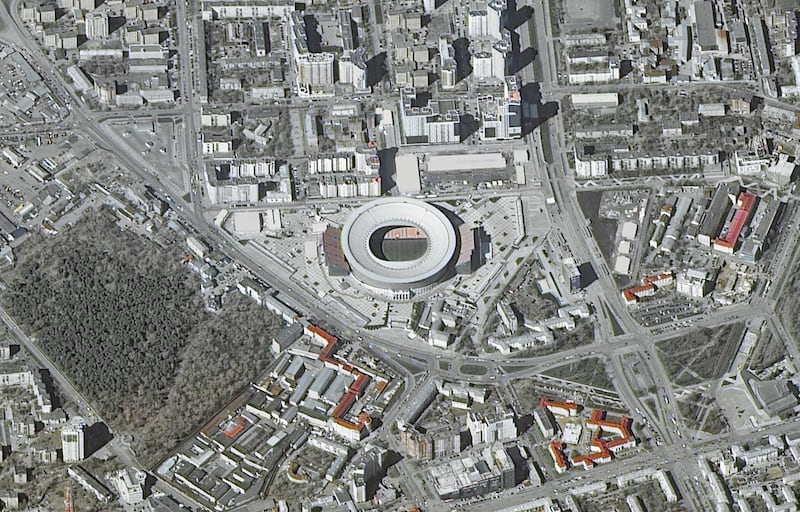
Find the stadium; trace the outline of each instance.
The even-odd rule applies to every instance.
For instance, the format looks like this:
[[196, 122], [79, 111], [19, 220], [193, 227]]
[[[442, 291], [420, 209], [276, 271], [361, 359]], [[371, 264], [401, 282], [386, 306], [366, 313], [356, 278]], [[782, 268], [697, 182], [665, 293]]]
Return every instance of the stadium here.
[[459, 236], [453, 222], [438, 208], [426, 202], [411, 198], [385, 197], [371, 202], [362, 206], [349, 217], [342, 230], [341, 247], [353, 276], [365, 285], [386, 291], [421, 290], [441, 282], [453, 273], [454, 264], [459, 252]]

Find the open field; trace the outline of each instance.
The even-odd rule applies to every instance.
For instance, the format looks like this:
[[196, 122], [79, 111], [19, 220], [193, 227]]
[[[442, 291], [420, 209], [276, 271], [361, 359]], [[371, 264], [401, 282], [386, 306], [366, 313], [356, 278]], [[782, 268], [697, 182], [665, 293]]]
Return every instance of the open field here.
[[728, 369], [741, 341], [745, 327], [745, 322], [736, 322], [714, 329], [695, 329], [683, 335], [657, 343], [657, 349], [658, 355], [672, 381], [679, 385], [687, 385], [696, 384], [706, 380], [720, 378]]
[[541, 372], [546, 375], [578, 383], [613, 391], [614, 387], [605, 365], [599, 358], [587, 358]]
[[611, 262], [611, 258], [614, 248], [617, 226], [617, 221], [612, 219], [602, 218], [599, 215], [599, 210], [602, 197], [602, 192], [579, 192], [577, 196], [580, 207], [584, 216], [590, 223], [593, 234], [598, 246], [607, 262]]
[[566, 12], [565, 16], [565, 20], [568, 24], [583, 25], [587, 27], [612, 28], [616, 26], [616, 18], [614, 2], [610, 0], [596, 0], [589, 2], [581, 0], [565, 0], [564, 4]]
[[752, 369], [757, 371], [761, 371], [782, 360], [786, 354], [786, 347], [784, 341], [778, 336], [773, 333], [771, 329], [767, 329], [760, 336], [752, 353], [748, 362], [748, 366]]

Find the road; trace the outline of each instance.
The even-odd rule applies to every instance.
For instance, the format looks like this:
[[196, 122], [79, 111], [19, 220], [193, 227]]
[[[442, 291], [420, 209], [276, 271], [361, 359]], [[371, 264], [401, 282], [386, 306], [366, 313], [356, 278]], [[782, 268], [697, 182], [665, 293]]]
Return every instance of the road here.
[[[587, 291], [587, 299], [596, 305], [599, 337], [594, 343], [550, 355], [508, 359], [496, 353], [473, 359], [419, 344], [375, 337], [368, 332], [357, 333], [373, 352], [405, 379], [405, 389], [398, 402], [403, 403], [428, 379], [436, 378], [490, 385], [539, 374], [548, 369], [588, 357], [599, 357], [607, 363], [620, 397], [631, 410], [639, 408], [665, 445], [592, 470], [591, 479], [606, 479], [648, 463], [680, 469], [693, 462], [699, 449], [707, 451], [728, 446], [731, 435], [711, 436], [708, 442], [691, 441], [675, 434], [669, 419], [674, 417], [684, 431], [689, 427], [676, 409], [673, 401], [658, 400], [654, 411], [649, 411], [627, 378], [623, 359], [632, 353], [644, 361], [657, 389], [670, 398], [676, 391], [656, 353], [656, 345], [683, 332], [677, 321], [660, 326], [660, 334], [645, 330], [629, 314], [595, 240], [587, 232], [586, 223], [577, 200], [577, 186], [568, 166], [562, 121], [558, 115], [531, 133], [526, 141], [534, 164], [534, 179], [542, 180], [544, 193], [555, 201], [545, 209], [552, 229], [561, 233], [578, 260], [591, 263], [599, 278]], [[169, 195], [182, 221], [216, 249], [240, 263], [285, 296], [313, 311], [312, 319], [328, 324], [338, 333], [354, 339], [353, 327], [335, 310], [324, 305], [314, 293], [292, 282], [278, 264], [249, 254], [232, 236], [210, 224], [204, 216], [214, 211], [204, 209], [191, 190], [190, 176], [200, 166], [199, 149], [198, 105], [194, 99], [193, 51], [189, 30], [196, 30], [197, 14], [183, 2], [177, 3], [181, 91], [178, 106], [168, 109], [146, 109], [134, 111], [87, 112], [27, 33], [17, 15], [18, 0], [11, 1], [11, 14], [0, 8], [1, 38], [24, 49], [63, 103], [72, 103], [72, 124], [148, 185]], [[115, 122], [154, 117], [170, 118], [183, 125], [183, 188], [160, 177], [111, 125]], [[557, 99], [572, 91], [589, 91], [592, 87], [559, 86], [548, 0], [533, 0], [534, 16], [520, 31], [522, 47], [537, 46], [540, 57], [522, 73], [526, 82], [539, 81], [543, 95]], [[765, 299], [755, 298], [751, 303], [722, 308], [691, 320], [692, 326], [717, 326], [735, 319], [767, 318], [777, 335], [790, 339], [773, 312], [774, 302], [786, 282], [781, 277]], [[481, 511], [525, 502], [536, 497], [566, 493], [575, 483], [570, 479], [561, 477], [535, 489], [527, 488], [506, 493], [500, 501], [472, 503], [468, 510]], [[1, 309], [0, 317], [45, 369], [49, 370], [67, 398], [84, 407], [88, 416], [94, 415], [74, 386]], [[797, 257], [797, 243], [782, 245], [775, 268], [784, 268]], [[412, 479], [407, 488], [412, 498], [420, 502], [431, 493], [425, 484]], [[116, 444], [111, 448], [127, 465], [141, 467], [125, 447]], [[418, 360], [419, 371], [412, 373], [397, 362], [404, 357]], [[764, 432], [788, 432], [799, 427], [796, 422], [784, 422]], [[484, 368], [483, 375], [467, 375], [460, 370], [464, 364]], [[534, 186], [494, 193], [502, 195], [526, 195]], [[399, 466], [403, 473], [420, 476], [424, 473], [404, 462]], [[607, 311], [620, 325], [624, 334], [613, 335]], [[401, 409], [393, 408], [383, 418], [389, 425]], [[307, 109], [308, 103], [288, 104], [286, 108]], [[799, 358], [796, 345], [789, 343], [792, 358]], [[454, 194], [440, 199], [466, 198], [467, 194]], [[389, 436], [390, 443], [397, 448], [397, 440]], [[188, 202], [182, 199], [187, 190], [190, 194]], [[295, 203], [287, 207], [296, 208], [306, 205]], [[440, 362], [449, 363], [443, 371]]]
[[[30, 353], [42, 369], [46, 369], [50, 374], [54, 382], [58, 387], [58, 391], [63, 401], [73, 402], [78, 408], [80, 413], [86, 420], [89, 425], [100, 422], [110, 425], [98, 413], [91, 408], [90, 403], [73, 385], [70, 381], [47, 355], [39, 349], [34, 340], [28, 337], [4, 309], [0, 307], [0, 318], [25, 349]], [[141, 467], [133, 454], [116, 440], [110, 448], [118, 457], [121, 463], [133, 467]]]
[[[747, 436], [735, 437], [724, 436], [702, 443], [690, 450], [674, 449], [666, 446], [650, 451], [645, 451], [607, 465], [599, 466], [589, 472], [569, 473], [565, 476], [550, 480], [540, 487], [522, 489], [512, 494], [506, 493], [500, 500], [475, 503], [464, 509], [473, 512], [492, 512], [500, 508], [518, 505], [544, 497], [564, 496], [577, 486], [575, 477], [580, 476], [589, 481], [603, 481], [612, 482], [618, 476], [645, 467], [656, 469], [666, 468], [671, 470], [674, 478], [680, 479], [686, 476], [687, 468], [696, 466], [696, 461], [699, 456], [729, 447], [732, 442], [744, 442], [748, 440]], [[781, 435], [797, 431], [800, 427], [800, 418], [795, 418], [758, 430], [758, 436]]]
[[[590, 300], [596, 304], [606, 304], [616, 320], [626, 332], [641, 332], [640, 326], [633, 320], [622, 302], [620, 294], [595, 239], [584, 231], [587, 224], [577, 200], [576, 189], [568, 164], [561, 117], [557, 116], [546, 121], [528, 137], [529, 150], [540, 170], [540, 178], [546, 185], [545, 195], [554, 198], [555, 203], [548, 206], [547, 211], [551, 226], [563, 234], [573, 255], [580, 263], [591, 262], [599, 280], [587, 289]], [[527, 22], [528, 30], [520, 28], [521, 47], [535, 47], [540, 51], [532, 66], [526, 67], [523, 71], [524, 82], [537, 82], [543, 92], [561, 87], [558, 83], [554, 44], [550, 24], [549, 1], [535, 0], [533, 4], [533, 17]], [[545, 140], [552, 151], [552, 162], [547, 161], [543, 144]], [[597, 315], [603, 320], [612, 321], [604, 318], [601, 308]], [[604, 331], [610, 331], [610, 326], [604, 325]]]
[[189, 27], [197, 34], [199, 25], [203, 22], [198, 20], [194, 11], [195, 2], [176, 2], [177, 11], [178, 45], [182, 79], [181, 84], [181, 98], [184, 142], [182, 146], [184, 151], [183, 167], [184, 187], [189, 194], [189, 201], [196, 215], [201, 215], [201, 204], [200, 197], [196, 196], [192, 178], [193, 174], [203, 167], [199, 157], [200, 132], [198, 124], [199, 110], [195, 97], [195, 81], [204, 77], [192, 76], [195, 68], [193, 57], [197, 59], [204, 58], [195, 49], [194, 38], [189, 36]]

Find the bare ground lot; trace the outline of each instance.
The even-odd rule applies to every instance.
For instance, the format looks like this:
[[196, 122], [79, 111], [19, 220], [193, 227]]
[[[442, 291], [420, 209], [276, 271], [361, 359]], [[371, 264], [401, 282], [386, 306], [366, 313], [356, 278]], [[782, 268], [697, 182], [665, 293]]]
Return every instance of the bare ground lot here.
[[745, 328], [745, 322], [736, 322], [712, 330], [703, 328], [693, 330], [681, 336], [660, 342], [656, 345], [658, 355], [671, 380], [676, 384], [682, 386], [697, 384], [706, 380], [719, 378], [727, 371], [740, 344]]
[[591, 27], [602, 28], [613, 28], [617, 26], [619, 20], [615, 11], [615, 3], [611, 0], [566, 0], [563, 4], [565, 11], [565, 23], [570, 29], [587, 28]]
[[589, 358], [569, 363], [555, 368], [546, 370], [542, 372], [546, 375], [603, 389], [613, 391], [614, 387], [605, 365], [599, 358]]

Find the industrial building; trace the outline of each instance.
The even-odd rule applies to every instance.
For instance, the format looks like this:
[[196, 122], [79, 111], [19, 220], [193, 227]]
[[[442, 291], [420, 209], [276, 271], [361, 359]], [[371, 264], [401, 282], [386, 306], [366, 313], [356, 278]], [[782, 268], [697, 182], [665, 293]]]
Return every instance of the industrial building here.
[[672, 215], [675, 201], [671, 201], [673, 202], [662, 205], [658, 216], [654, 221], [656, 228], [649, 242], [650, 247], [654, 249], [658, 248], [663, 238]]
[[716, 238], [723, 226], [727, 214], [731, 206], [739, 192], [739, 187], [738, 183], [733, 182], [721, 183], [714, 192], [713, 196], [709, 205], [706, 209], [697, 236], [697, 240], [702, 246], [711, 247], [713, 239]]
[[273, 337], [272, 341], [271, 350], [276, 354], [280, 354], [286, 350], [302, 337], [303, 333], [303, 329], [301, 324], [295, 322], [286, 327]]
[[613, 271], [617, 274], [624, 275], [628, 275], [630, 271], [631, 261], [629, 257], [623, 254], [619, 254], [615, 259], [614, 267]]
[[694, 24], [693, 34], [696, 38], [695, 43], [700, 52], [714, 52], [718, 50], [715, 20], [715, 11], [713, 2], [706, 0], [698, 0], [693, 2], [691, 11]]
[[698, 105], [698, 114], [707, 117], [724, 117], [726, 113], [726, 107], [724, 103], [702, 103]]
[[434, 485], [440, 498], [445, 501], [468, 499], [515, 486], [515, 466], [513, 461], [501, 444], [497, 443], [466, 456], [432, 468], [430, 472]]
[[427, 157], [429, 173], [477, 170], [493, 170], [504, 169], [508, 168], [507, 161], [501, 152], [486, 153], [461, 154], [451, 154], [447, 155], [437, 154], [430, 155]]
[[[342, 442], [357, 442], [372, 430], [372, 417], [364, 410], [366, 405], [384, 392], [389, 381], [374, 365], [364, 368], [348, 362], [341, 351], [337, 356], [338, 339], [316, 326], [298, 318], [296, 314], [290, 318], [291, 339], [297, 334], [297, 325], [308, 339], [283, 351], [268, 376], [254, 386], [244, 406], [220, 421], [205, 427], [176, 453], [178, 461], [173, 467], [172, 478], [194, 497], [219, 509], [228, 508], [260, 490], [260, 477], [275, 470], [290, 451], [298, 450], [307, 441], [314, 447], [337, 457], [323, 471], [326, 479], [331, 482], [340, 476], [352, 453]], [[372, 497], [386, 467], [385, 451], [368, 447], [354, 463], [347, 482], [352, 497], [362, 502]], [[338, 437], [336, 440], [309, 433], [307, 425]], [[271, 297], [264, 291], [259, 293], [265, 303]], [[248, 290], [256, 285], [248, 284], [242, 287]], [[307, 426], [292, 425], [300, 420]], [[322, 347], [317, 354], [312, 345]], [[220, 462], [225, 469], [218, 472]]]
[[571, 100], [573, 108], [578, 109], [589, 109], [612, 108], [616, 108], [619, 104], [619, 93], [575, 93], [571, 95]]
[[672, 212], [668, 225], [660, 242], [661, 244], [659, 250], [666, 253], [672, 253], [676, 242], [681, 236], [681, 230], [686, 216], [692, 204], [692, 198], [687, 196], [680, 196]]
[[743, 191], [738, 197], [736, 204], [737, 208], [731, 221], [724, 235], [714, 240], [713, 246], [714, 250], [728, 254], [732, 254], [737, 249], [740, 236], [750, 219], [757, 199], [754, 195]]
[[397, 190], [400, 194], [407, 195], [416, 195], [420, 193], [421, 189], [420, 173], [417, 155], [413, 154], [404, 154], [402, 155], [396, 155], [394, 160], [395, 168], [395, 181], [397, 185]]

